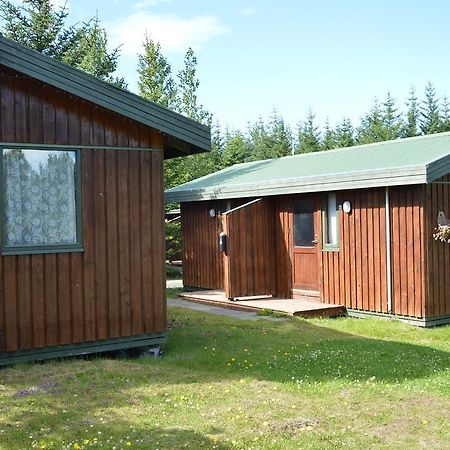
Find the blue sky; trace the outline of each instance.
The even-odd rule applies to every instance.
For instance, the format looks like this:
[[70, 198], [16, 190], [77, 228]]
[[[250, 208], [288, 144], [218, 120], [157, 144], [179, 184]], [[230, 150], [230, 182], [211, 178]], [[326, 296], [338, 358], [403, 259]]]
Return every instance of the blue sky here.
[[136, 57], [146, 29], [155, 40], [160, 40], [164, 52], [175, 71], [180, 67], [186, 49], [193, 45], [198, 58], [198, 72], [201, 83], [200, 100], [222, 124], [234, 128], [243, 128], [261, 116], [267, 119], [274, 107], [293, 126], [305, 117], [310, 106], [322, 124], [327, 116], [332, 124], [347, 116], [355, 122], [372, 104], [374, 97], [384, 98], [388, 89], [401, 105], [406, 99], [411, 86], [415, 86], [420, 94], [428, 80], [432, 80], [441, 95], [450, 95], [450, 28], [447, 21], [450, 16], [450, 2], [445, 0], [387, 0], [368, 1], [346, 0], [281, 0], [277, 1], [261, 0], [108, 0], [69, 0], [71, 15], [76, 20], [86, 19], [97, 12], [108, 31], [113, 44], [123, 44], [119, 72], [127, 79], [132, 90], [136, 89]]

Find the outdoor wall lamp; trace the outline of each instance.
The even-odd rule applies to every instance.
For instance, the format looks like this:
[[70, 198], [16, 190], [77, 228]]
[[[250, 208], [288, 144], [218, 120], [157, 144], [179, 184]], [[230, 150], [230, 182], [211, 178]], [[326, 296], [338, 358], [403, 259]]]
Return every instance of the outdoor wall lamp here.
[[352, 205], [351, 205], [350, 201], [345, 201], [342, 206], [343, 207], [343, 211], [348, 214], [350, 213], [352, 209]]

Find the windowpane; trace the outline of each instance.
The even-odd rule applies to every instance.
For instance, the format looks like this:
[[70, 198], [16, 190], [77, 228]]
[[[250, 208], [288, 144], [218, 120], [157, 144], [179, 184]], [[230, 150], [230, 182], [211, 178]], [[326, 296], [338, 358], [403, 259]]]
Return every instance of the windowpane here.
[[327, 195], [327, 240], [326, 244], [337, 245], [338, 243], [337, 218], [337, 208], [336, 193], [331, 193]]
[[67, 245], [77, 243], [75, 185], [76, 151], [54, 151], [11, 149], [4, 149], [3, 154], [5, 240], [4, 245], [9, 246]]
[[294, 246], [303, 246], [312, 247], [314, 238], [314, 200], [305, 200], [294, 204]]

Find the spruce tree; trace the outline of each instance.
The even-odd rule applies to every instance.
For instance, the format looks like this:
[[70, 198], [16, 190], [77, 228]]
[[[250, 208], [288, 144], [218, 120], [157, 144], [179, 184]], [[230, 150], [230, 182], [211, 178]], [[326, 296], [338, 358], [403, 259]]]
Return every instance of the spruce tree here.
[[272, 158], [272, 150], [270, 144], [269, 133], [267, 127], [261, 116], [257, 121], [252, 124], [248, 124], [248, 135], [249, 155], [248, 159], [252, 161]]
[[295, 153], [304, 153], [320, 151], [320, 132], [318, 127], [315, 122], [315, 115], [310, 108], [307, 117], [305, 121], [298, 124], [298, 145]]
[[73, 26], [66, 28], [66, 21], [68, 14], [68, 9], [66, 5], [58, 6], [54, 6], [51, 0], [24, 0], [22, 5], [6, 0], [0, 0], [0, 16], [3, 20], [3, 34], [7, 37], [21, 44], [38, 51], [48, 56], [62, 60], [65, 54], [78, 44], [79, 37], [77, 28]]
[[442, 128], [442, 124], [440, 112], [439, 107], [439, 101], [434, 87], [430, 81], [425, 88], [425, 98], [422, 104], [420, 112], [420, 129], [423, 134], [429, 134], [438, 133]]
[[3, 20], [2, 32], [6, 37], [35, 50], [43, 54], [84, 70], [104, 80], [113, 82], [121, 87], [125, 86], [124, 79], [113, 78], [113, 73], [116, 69], [119, 55], [119, 47], [108, 53], [107, 46], [107, 35], [105, 29], [101, 28], [98, 18], [94, 18], [81, 25], [66, 25], [69, 12], [66, 3], [59, 7], [51, 0], [25, 0], [19, 5], [8, 0], [0, 0], [0, 16]]
[[348, 147], [355, 145], [354, 129], [350, 119], [344, 118], [340, 124], [336, 127], [335, 136], [335, 148], [339, 148]]
[[79, 57], [72, 61], [68, 60], [70, 53], [65, 55], [65, 62], [69, 62], [74, 66], [87, 72], [105, 81], [107, 81], [119, 87], [123, 88], [127, 87], [125, 80], [112, 75], [117, 69], [119, 54], [119, 48], [117, 47], [108, 53], [108, 38], [105, 29], [101, 27], [98, 16], [86, 24], [80, 35], [79, 43], [75, 52]]
[[383, 104], [383, 108], [382, 121], [383, 121], [382, 134], [381, 136], [382, 140], [392, 140], [397, 138], [400, 136], [401, 124], [400, 119], [401, 115], [398, 111], [395, 100], [388, 91], [386, 99]]
[[249, 149], [248, 144], [244, 136], [241, 131], [237, 131], [231, 132], [227, 130], [226, 133], [225, 142], [222, 157], [222, 163], [223, 167], [227, 167], [236, 164], [242, 163], [248, 160], [249, 156]]
[[178, 81], [177, 85], [178, 97], [178, 101], [177, 108], [179, 112], [193, 119], [206, 124], [210, 124], [212, 118], [210, 113], [198, 102], [197, 93], [200, 83], [197, 77], [197, 59], [192, 48], [189, 48], [185, 54], [184, 63], [184, 67], [178, 73]]
[[334, 149], [336, 146], [336, 134], [334, 130], [330, 127], [329, 120], [327, 117], [325, 124], [322, 143], [321, 144], [321, 149], [323, 150], [327, 150]]
[[385, 140], [384, 121], [384, 117], [383, 111], [377, 98], [375, 98], [374, 102], [372, 107], [368, 113], [362, 117], [360, 126], [357, 131], [357, 140], [359, 144], [366, 144]]
[[420, 114], [418, 103], [418, 99], [416, 95], [415, 89], [412, 87], [410, 91], [408, 99], [406, 104], [407, 108], [406, 120], [403, 126], [402, 133], [402, 137], [413, 137], [418, 135], [419, 133], [418, 127]]
[[176, 108], [176, 91], [174, 81], [171, 74], [171, 67], [168, 61], [162, 53], [160, 43], [154, 41], [146, 34], [143, 46], [143, 53], [138, 55], [138, 82], [139, 94], [143, 97], [167, 108]]
[[267, 144], [270, 148], [268, 152], [267, 151], [269, 157], [278, 157], [287, 156], [292, 154], [292, 134], [290, 128], [276, 110], [273, 110], [267, 129], [268, 129]]
[[445, 132], [446, 132], [450, 131], [450, 107], [449, 102], [447, 97], [445, 96], [442, 101], [442, 110], [441, 127], [440, 131]]

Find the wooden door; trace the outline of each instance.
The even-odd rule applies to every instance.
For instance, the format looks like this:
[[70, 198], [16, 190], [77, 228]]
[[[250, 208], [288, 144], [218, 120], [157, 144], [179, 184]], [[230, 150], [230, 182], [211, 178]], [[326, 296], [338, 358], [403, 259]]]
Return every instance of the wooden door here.
[[308, 291], [319, 292], [320, 288], [320, 262], [319, 253], [321, 248], [320, 239], [320, 196], [315, 195], [302, 198], [292, 202], [290, 210], [291, 248], [292, 274], [293, 278], [292, 283], [293, 289]]

